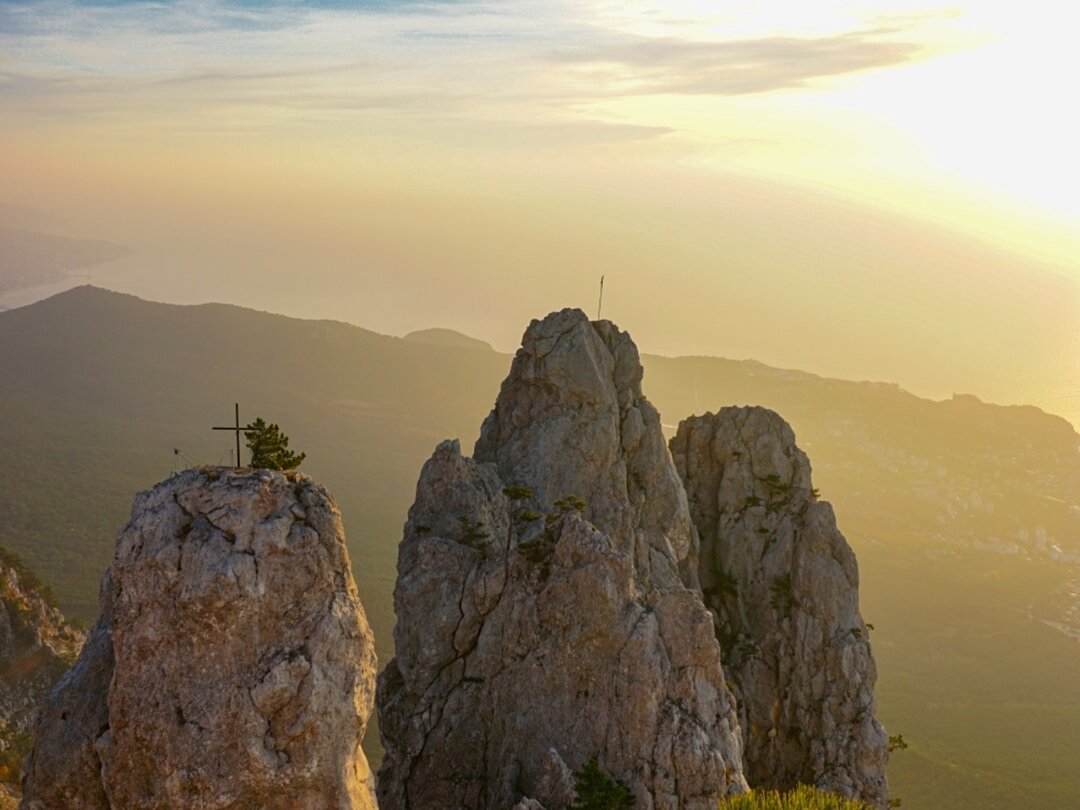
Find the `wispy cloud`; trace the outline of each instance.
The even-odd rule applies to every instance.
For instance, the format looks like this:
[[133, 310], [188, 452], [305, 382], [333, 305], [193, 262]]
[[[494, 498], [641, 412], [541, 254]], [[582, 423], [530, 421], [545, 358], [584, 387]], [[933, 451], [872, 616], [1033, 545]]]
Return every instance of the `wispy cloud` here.
[[730, 95], [765, 92], [802, 86], [814, 79], [899, 64], [915, 58], [919, 52], [919, 44], [882, 38], [879, 30], [810, 38], [778, 37], [710, 42], [661, 38], [635, 37], [612, 43], [590, 43], [554, 52], [555, 61], [587, 66], [595, 73], [599, 67], [621, 94], [645, 94], [674, 93]]
[[[87, 3], [68, 0], [28, 0], [0, 5], [0, 107], [14, 121], [119, 119], [182, 126], [231, 128], [238, 119], [267, 114], [267, 125], [317, 121], [317, 114], [368, 116], [424, 118], [456, 127], [469, 120], [478, 126], [511, 126], [521, 133], [547, 133], [557, 141], [607, 137], [653, 137], [670, 131], [666, 127], [630, 126], [617, 121], [605, 128], [579, 110], [600, 101], [645, 94], [740, 95], [803, 87], [820, 78], [901, 64], [918, 57], [919, 45], [898, 22], [887, 30], [863, 29], [808, 37], [696, 38], [639, 35], [607, 27], [588, 7], [562, 0], [544, 5], [518, 0], [463, 0], [459, 2], [317, 2], [260, 4], [222, 0]], [[282, 118], [281, 109], [303, 110], [304, 116]]]

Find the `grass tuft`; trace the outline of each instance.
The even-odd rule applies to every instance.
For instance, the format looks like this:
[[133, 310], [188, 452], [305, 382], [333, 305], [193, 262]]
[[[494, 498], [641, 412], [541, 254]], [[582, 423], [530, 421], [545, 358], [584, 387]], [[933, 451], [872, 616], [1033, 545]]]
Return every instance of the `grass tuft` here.
[[775, 791], [753, 791], [723, 800], [719, 804], [719, 810], [872, 810], [871, 806], [865, 803], [803, 785], [789, 792], [782, 793]]

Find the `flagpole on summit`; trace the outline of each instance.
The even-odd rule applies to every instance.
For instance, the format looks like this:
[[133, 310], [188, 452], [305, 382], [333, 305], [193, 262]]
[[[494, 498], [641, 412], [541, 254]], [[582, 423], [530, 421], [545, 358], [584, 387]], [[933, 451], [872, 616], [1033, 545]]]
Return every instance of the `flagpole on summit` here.
[[602, 275], [600, 281], [600, 289], [598, 307], [597, 320], [600, 320], [601, 316], [604, 282], [604, 275]]

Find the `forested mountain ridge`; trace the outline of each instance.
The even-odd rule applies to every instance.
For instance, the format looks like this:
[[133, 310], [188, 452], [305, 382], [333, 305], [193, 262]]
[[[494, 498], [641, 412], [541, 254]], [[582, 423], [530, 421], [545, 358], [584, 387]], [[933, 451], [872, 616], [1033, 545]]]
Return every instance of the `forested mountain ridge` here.
[[774, 369], [752, 361], [737, 362], [714, 358], [646, 358], [653, 385], [664, 394], [663, 414], [688, 414], [717, 409], [714, 403], [759, 404], [775, 409], [793, 424], [802, 444], [812, 451], [816, 471], [828, 496], [843, 504], [843, 514], [904, 529], [946, 543], [982, 547], [1007, 553], [1080, 562], [1080, 437], [1066, 420], [1031, 406], [1001, 406], [984, 403], [969, 394], [938, 402], [921, 398], [890, 384], [833, 380], [802, 372]]
[[[187, 459], [231, 461], [229, 436], [208, 431], [228, 418], [232, 401], [241, 401], [243, 419], [263, 415], [287, 427], [295, 445], [310, 452], [308, 466], [340, 493], [347, 519], [364, 521], [364, 548], [371, 548], [371, 528], [390, 546], [395, 541], [411, 486], [409, 477], [436, 441], [451, 435], [470, 441], [505, 368], [506, 355], [385, 336], [340, 322], [299, 320], [225, 305], [180, 306], [157, 304], [85, 285], [33, 305], [0, 314], [1, 446], [7, 462], [1, 501], [10, 519], [0, 528], [0, 541], [18, 552], [53, 586], [64, 604], [92, 604], [114, 531], [125, 516], [127, 494], [148, 485]], [[1068, 422], [1029, 406], [995, 406], [964, 395], [940, 402], [919, 398], [893, 385], [827, 379], [803, 372], [774, 369], [757, 362], [698, 357], [670, 358], [644, 355], [649, 392], [670, 431], [684, 417], [730, 405], [760, 404], [782, 413], [812, 454], [820, 486], [852, 522], [888, 525], [943, 542], [1052, 559], [1080, 560], [1080, 439]], [[64, 508], [56, 509], [59, 491], [65, 492]]]
[[[733, 405], [764, 405], [782, 414], [813, 461], [815, 485], [836, 507], [842, 530], [858, 552], [863, 578], [863, 614], [877, 629], [872, 636], [883, 674], [878, 694], [883, 720], [913, 743], [889, 768], [898, 793], [914, 806], [990, 807], [1013, 795], [1032, 807], [1054, 807], [1080, 789], [1061, 757], [1080, 742], [1080, 690], [1067, 675], [1080, 666], [1080, 646], [1043, 622], [1075, 630], [1068, 559], [1080, 548], [1080, 458], [1077, 434], [1066, 421], [1030, 407], [998, 407], [963, 396], [940, 402], [922, 399], [892, 385], [834, 380], [746, 361], [643, 356], [645, 389], [671, 434], [684, 417]], [[89, 621], [95, 612], [99, 576], [110, 561], [116, 532], [127, 520], [132, 495], [193, 462], [229, 463], [232, 435], [209, 430], [232, 421], [232, 403], [240, 401], [243, 421], [262, 416], [284, 427], [295, 448], [309, 454], [302, 469], [330, 487], [343, 511], [352, 559], [382, 660], [389, 660], [395, 556], [417, 471], [439, 441], [456, 436], [469, 448], [510, 362], [506, 354], [388, 337], [340, 322], [299, 320], [225, 305], [181, 306], [157, 304], [87, 286], [0, 315], [0, 544], [14, 549], [56, 592], [67, 611]], [[1019, 753], [1004, 766], [993, 752], [1004, 745]], [[1031, 654], [1001, 660], [1022, 639]], [[1030, 784], [1032, 770], [1060, 775]]]

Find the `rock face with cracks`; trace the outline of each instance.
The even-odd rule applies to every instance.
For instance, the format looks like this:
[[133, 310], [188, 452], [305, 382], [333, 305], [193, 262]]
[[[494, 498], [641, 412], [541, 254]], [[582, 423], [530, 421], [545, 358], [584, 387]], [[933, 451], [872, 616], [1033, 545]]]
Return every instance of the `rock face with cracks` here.
[[574, 801], [573, 773], [594, 758], [606, 773], [630, 787], [637, 808], [714, 810], [717, 798], [746, 789], [734, 700], [725, 682], [711, 617], [693, 586], [697, 568], [697, 537], [681, 485], [664, 442], [658, 415], [641, 393], [642, 370], [631, 339], [607, 321], [591, 323], [581, 311], [564, 309], [530, 325], [471, 459], [462, 456], [456, 441], [443, 442], [423, 469], [398, 554], [396, 656], [379, 679], [378, 708], [386, 755], [378, 778], [381, 805], [398, 810], [529, 807], [562, 810]]
[[683, 421], [670, 447], [684, 484], [701, 541], [699, 577], [707, 605], [712, 610], [728, 676], [735, 684], [744, 741], [746, 776], [752, 787], [787, 789], [801, 782], [862, 799], [878, 807], [887, 807], [887, 734], [875, 718], [875, 669], [867, 628], [859, 613], [857, 559], [837, 527], [830, 504], [816, 500], [808, 457], [796, 446], [793, 431], [776, 413], [762, 408], [730, 408]]
[[35, 729], [37, 742], [24, 774], [24, 808], [272, 808], [282, 810], [367, 810], [375, 807], [372, 778], [360, 746], [373, 699], [376, 665], [372, 639], [350, 570], [339, 514], [328, 493], [305, 476], [265, 471], [236, 471], [208, 468], [185, 472], [136, 497], [131, 522], [120, 532], [113, 564], [103, 579], [100, 617], [75, 665], [44, 701]]

